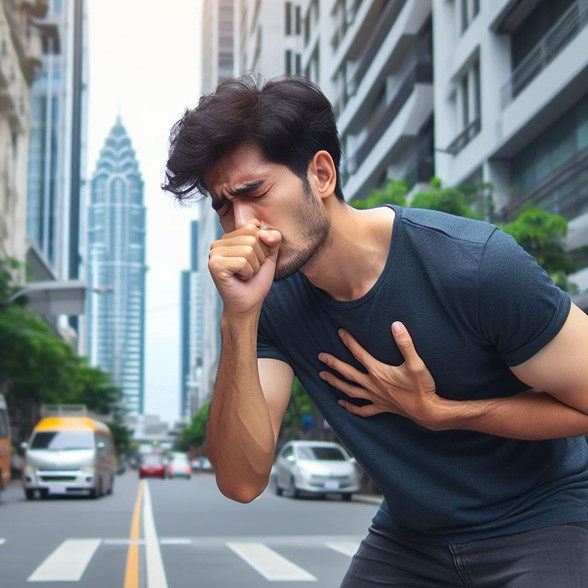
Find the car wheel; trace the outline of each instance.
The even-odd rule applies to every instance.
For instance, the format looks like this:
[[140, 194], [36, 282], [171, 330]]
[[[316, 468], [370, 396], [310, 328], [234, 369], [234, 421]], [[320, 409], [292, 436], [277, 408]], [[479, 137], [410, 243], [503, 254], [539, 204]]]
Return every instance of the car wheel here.
[[296, 499], [301, 497], [300, 491], [297, 488], [293, 477], [292, 476], [290, 486], [291, 494], [292, 498]]
[[100, 479], [98, 479], [97, 478], [95, 487], [90, 489], [90, 493], [89, 494], [91, 499], [97, 499], [101, 494], [101, 486]]
[[29, 500], [34, 500], [35, 496], [35, 491], [31, 489], [25, 489], [25, 496], [26, 500], [31, 501]]

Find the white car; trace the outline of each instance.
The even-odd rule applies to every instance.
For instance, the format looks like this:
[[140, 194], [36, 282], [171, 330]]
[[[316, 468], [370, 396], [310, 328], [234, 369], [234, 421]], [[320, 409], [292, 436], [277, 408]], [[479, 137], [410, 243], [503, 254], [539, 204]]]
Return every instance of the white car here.
[[360, 471], [355, 461], [340, 444], [333, 442], [309, 441], [290, 441], [279, 452], [274, 465], [275, 483], [276, 493], [281, 496], [285, 491], [295, 498], [305, 493], [323, 496], [330, 494], [338, 494], [345, 500], [351, 500], [353, 493], [357, 493], [360, 489], [361, 476]]

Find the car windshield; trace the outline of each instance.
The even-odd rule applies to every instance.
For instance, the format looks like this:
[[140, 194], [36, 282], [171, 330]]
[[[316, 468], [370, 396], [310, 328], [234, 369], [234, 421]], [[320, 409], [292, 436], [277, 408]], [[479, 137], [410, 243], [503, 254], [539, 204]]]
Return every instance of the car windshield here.
[[162, 465], [162, 459], [160, 456], [156, 455], [148, 455], [143, 458], [143, 465], [152, 466], [157, 466]]
[[174, 455], [173, 458], [173, 463], [176, 464], [189, 464], [187, 456], [183, 455]]
[[328, 446], [299, 446], [297, 449], [298, 458], [300, 459], [326, 461], [346, 461], [347, 457], [343, 453], [338, 447]]
[[56, 450], [69, 450], [90, 449], [94, 449], [94, 439], [91, 431], [76, 431], [66, 430], [64, 431], [46, 431], [36, 432], [33, 437], [30, 445], [31, 449]]

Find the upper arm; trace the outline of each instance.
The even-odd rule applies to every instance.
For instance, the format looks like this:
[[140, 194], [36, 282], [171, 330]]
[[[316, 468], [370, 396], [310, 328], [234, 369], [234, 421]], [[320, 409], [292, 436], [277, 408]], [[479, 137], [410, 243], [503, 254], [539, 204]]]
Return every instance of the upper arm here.
[[269, 412], [274, 434], [274, 442], [276, 444], [284, 414], [288, 405], [291, 393], [294, 376], [292, 368], [286, 363], [279, 360], [267, 358], [259, 358], [258, 365], [259, 379]]
[[546, 392], [561, 402], [584, 413], [588, 414], [588, 316], [576, 306], [572, 304], [567, 318], [557, 335], [543, 348], [524, 363], [511, 368], [516, 377], [530, 386]]

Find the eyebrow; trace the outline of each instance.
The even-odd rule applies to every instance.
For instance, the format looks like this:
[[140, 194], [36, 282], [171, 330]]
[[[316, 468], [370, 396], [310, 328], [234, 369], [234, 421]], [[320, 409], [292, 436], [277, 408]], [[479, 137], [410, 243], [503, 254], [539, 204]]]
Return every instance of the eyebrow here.
[[[233, 190], [227, 190], [230, 196], [237, 197], [249, 194], [256, 191], [258, 189], [265, 183], [265, 180], [259, 180], [253, 182], [247, 183]], [[217, 198], [212, 197], [212, 208], [217, 212], [228, 200], [227, 196], [222, 195]]]
[[240, 187], [233, 190], [226, 190], [230, 195], [235, 197], [245, 195], [255, 191], [261, 187], [265, 182], [265, 180], [258, 180], [258, 181], [247, 183]]

